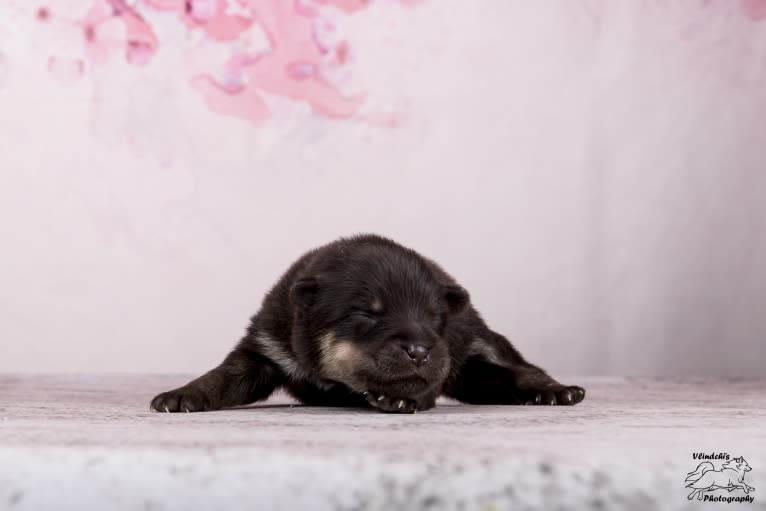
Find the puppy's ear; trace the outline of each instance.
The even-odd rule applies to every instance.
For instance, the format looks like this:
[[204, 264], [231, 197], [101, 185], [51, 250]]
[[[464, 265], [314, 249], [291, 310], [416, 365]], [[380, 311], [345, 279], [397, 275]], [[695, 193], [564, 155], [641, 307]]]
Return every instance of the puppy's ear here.
[[319, 289], [319, 280], [315, 277], [308, 277], [297, 280], [293, 285], [290, 291], [291, 302], [298, 307], [304, 309], [308, 308], [315, 302], [317, 293]]
[[469, 302], [470, 298], [468, 292], [463, 288], [457, 285], [448, 285], [444, 287], [444, 295], [448, 305], [451, 314], [459, 314], [465, 309]]

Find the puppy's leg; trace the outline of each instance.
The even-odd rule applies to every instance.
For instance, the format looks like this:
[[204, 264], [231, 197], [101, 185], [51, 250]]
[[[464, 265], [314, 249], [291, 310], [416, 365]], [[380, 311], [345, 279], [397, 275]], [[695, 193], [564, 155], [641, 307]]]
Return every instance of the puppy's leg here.
[[584, 400], [585, 392], [581, 387], [564, 385], [556, 381], [540, 368], [527, 362], [505, 337], [484, 327], [475, 331], [469, 351], [469, 355], [456, 376], [446, 383], [445, 392], [448, 396], [467, 403], [482, 404], [515, 404], [572, 405]]
[[302, 403], [309, 406], [352, 407], [361, 407], [368, 405], [362, 394], [357, 393], [342, 385], [339, 385], [328, 388], [320, 388], [311, 382], [298, 380], [289, 382], [285, 386], [285, 390]]
[[151, 401], [151, 409], [161, 412], [192, 412], [213, 410], [246, 404], [265, 399], [282, 383], [282, 375], [269, 360], [245, 346], [243, 342], [232, 351], [219, 366], [215, 368], [180, 388], [159, 394]]
[[311, 406], [356, 407], [370, 407], [380, 411], [392, 413], [413, 413], [426, 410], [434, 407], [436, 398], [439, 393], [438, 389], [413, 398], [399, 398], [368, 391], [361, 393], [355, 392], [344, 386], [338, 386], [328, 389], [321, 389], [308, 382], [289, 382], [285, 387], [288, 392], [304, 404]]

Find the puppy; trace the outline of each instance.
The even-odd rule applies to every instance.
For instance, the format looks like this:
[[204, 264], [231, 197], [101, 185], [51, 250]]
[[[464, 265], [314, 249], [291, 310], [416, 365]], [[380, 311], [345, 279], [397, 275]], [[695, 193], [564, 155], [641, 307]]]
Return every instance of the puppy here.
[[293, 396], [307, 405], [371, 407], [384, 412], [405, 413], [431, 409], [440, 394], [472, 404], [519, 404], [572, 405], [582, 401], [586, 393], [582, 387], [562, 385], [538, 367], [527, 362], [505, 337], [489, 329], [469, 300], [469, 294], [436, 263], [391, 240], [374, 235], [361, 235], [339, 240], [308, 252], [292, 265], [265, 298], [260, 311], [252, 318], [246, 334], [220, 365], [182, 387], [159, 394], [151, 401], [151, 409], [163, 412], [197, 412], [244, 405], [268, 398], [278, 388], [283, 387]]

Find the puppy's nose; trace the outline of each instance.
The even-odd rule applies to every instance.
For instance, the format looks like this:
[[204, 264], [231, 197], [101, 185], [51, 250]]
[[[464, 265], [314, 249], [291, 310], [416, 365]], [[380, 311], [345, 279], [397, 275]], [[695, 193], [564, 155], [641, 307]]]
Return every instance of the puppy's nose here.
[[430, 353], [430, 348], [420, 345], [411, 344], [406, 347], [407, 354], [418, 367], [424, 364], [428, 361]]

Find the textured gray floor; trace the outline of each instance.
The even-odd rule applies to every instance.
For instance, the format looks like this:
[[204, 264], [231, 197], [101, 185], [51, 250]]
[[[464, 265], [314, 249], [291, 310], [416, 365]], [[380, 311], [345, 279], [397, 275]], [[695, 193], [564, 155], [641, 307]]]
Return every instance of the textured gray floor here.
[[[698, 465], [692, 452], [725, 452], [745, 458], [752, 468], [745, 481], [756, 489], [753, 502], [728, 505], [766, 510], [766, 382], [608, 380], [580, 379], [589, 392], [585, 402], [575, 407], [523, 407], [471, 406], [445, 402], [432, 411], [411, 415], [389, 415], [366, 411], [293, 406], [283, 395], [251, 408], [200, 414], [161, 414], [148, 411], [148, 401], [155, 393], [187, 381], [187, 376], [26, 376], [0, 375], [0, 509], [27, 510], [147, 509], [271, 509], [302, 510], [479, 509], [485, 511], [512, 509], [690, 509], [728, 504], [688, 501], [683, 478]], [[739, 489], [725, 496], [745, 496]]]

